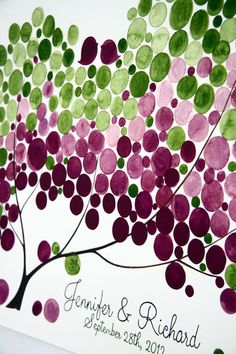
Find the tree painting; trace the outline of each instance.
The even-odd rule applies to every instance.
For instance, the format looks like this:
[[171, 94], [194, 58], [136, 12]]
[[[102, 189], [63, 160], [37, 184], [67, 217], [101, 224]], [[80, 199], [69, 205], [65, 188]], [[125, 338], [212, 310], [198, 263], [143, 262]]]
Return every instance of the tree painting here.
[[[80, 272], [80, 256], [93, 253], [111, 266], [136, 269], [162, 266], [167, 284], [176, 290], [184, 288], [187, 298], [194, 295], [193, 285], [187, 285], [186, 269], [201, 273], [219, 288], [219, 304], [228, 315], [236, 313], [236, 101], [236, 53], [233, 47], [236, 37], [236, 2], [232, 0], [182, 0], [154, 2], [150, 0], [140, 0], [137, 6], [127, 10], [128, 35], [116, 42], [108, 38], [101, 46], [92, 35], [83, 41], [79, 55], [72, 49], [79, 39], [78, 25], [71, 25], [66, 34], [58, 27], [52, 15], [46, 15], [41, 7], [35, 8], [30, 22], [11, 24], [8, 34], [9, 44], [0, 46], [0, 210], [1, 252], [8, 252], [10, 258], [12, 249], [16, 247], [22, 250], [22, 274], [16, 294], [10, 299], [8, 281], [0, 278], [0, 303], [10, 309], [20, 310], [26, 289], [31, 286], [29, 280], [53, 262], [63, 262], [69, 278]], [[64, 198], [68, 199], [70, 211], [77, 219], [74, 232], [65, 240], [42, 239], [38, 245], [36, 267], [28, 271], [26, 249], [30, 251], [30, 237], [24, 230], [24, 213], [29, 200], [34, 200], [35, 209], [44, 210], [51, 203], [57, 203]], [[112, 261], [112, 247], [131, 238], [135, 249], [145, 244], [147, 238], [152, 238], [156, 263], [130, 266]], [[68, 251], [68, 247], [77, 236], [82, 223], [95, 233], [104, 213], [114, 220], [110, 233], [110, 242], [98, 247]], [[44, 306], [44, 316], [50, 322], [55, 322], [60, 314], [57, 300], [49, 299]], [[31, 310], [36, 317], [42, 310], [42, 303], [36, 300]], [[19, 193], [30, 191], [23, 204], [19, 202]], [[101, 251], [110, 248], [110, 259], [105, 257]], [[83, 261], [86, 268], [86, 256]]]

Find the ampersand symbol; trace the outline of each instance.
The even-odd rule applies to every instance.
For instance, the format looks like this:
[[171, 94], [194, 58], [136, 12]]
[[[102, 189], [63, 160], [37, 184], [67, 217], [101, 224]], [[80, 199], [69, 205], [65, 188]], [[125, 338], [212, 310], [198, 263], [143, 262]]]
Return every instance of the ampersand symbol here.
[[132, 316], [130, 313], [126, 313], [125, 308], [126, 307], [128, 303], [128, 299], [125, 297], [123, 297], [121, 301], [121, 307], [118, 312], [117, 316], [119, 321], [124, 322], [129, 322], [129, 317]]

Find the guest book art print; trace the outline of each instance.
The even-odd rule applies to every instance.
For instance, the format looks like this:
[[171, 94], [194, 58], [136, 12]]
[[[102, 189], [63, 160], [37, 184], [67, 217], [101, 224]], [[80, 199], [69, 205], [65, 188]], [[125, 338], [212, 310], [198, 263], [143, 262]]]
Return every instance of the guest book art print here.
[[236, 354], [236, 49], [236, 0], [102, 0], [32, 1], [0, 0], [0, 287], [0, 324], [81, 354], [101, 353], [204, 354]]

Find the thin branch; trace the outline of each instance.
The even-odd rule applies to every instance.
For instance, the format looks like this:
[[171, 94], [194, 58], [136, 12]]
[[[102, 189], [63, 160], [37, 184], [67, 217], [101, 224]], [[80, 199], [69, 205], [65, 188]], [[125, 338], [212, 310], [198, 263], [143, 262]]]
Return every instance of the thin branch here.
[[23, 211], [23, 210], [28, 202], [29, 202], [30, 198], [32, 197], [36, 190], [40, 182], [40, 176], [39, 179], [35, 187], [26, 200], [23, 205], [21, 209], [21, 214]]
[[95, 181], [97, 168], [97, 161], [96, 163], [96, 167], [93, 180], [93, 184], [92, 185], [91, 190], [86, 207], [74, 231], [69, 239], [65, 245], [60, 252], [61, 255], [68, 246], [69, 245], [76, 234], [85, 216], [89, 206], [90, 202], [91, 194], [92, 196]]
[[16, 183], [16, 164], [15, 160], [16, 144], [16, 133], [14, 133], [14, 141], [13, 166], [14, 179], [15, 193], [16, 202], [19, 212], [20, 222], [22, 234], [22, 245], [23, 249], [24, 267], [24, 274], [26, 271], [26, 260], [25, 237], [23, 221], [21, 213], [21, 211], [19, 203], [17, 190]]
[[18, 234], [13, 226], [11, 222], [9, 222], [11, 228], [13, 232], [22, 246], [23, 248], [23, 243]]
[[[204, 144], [197, 157], [194, 163], [188, 173], [185, 177], [181, 182], [174, 192], [167, 200], [163, 206], [167, 206], [168, 204], [173, 198], [183, 185], [188, 178], [191, 173], [192, 172], [205, 149], [209, 141], [217, 127], [222, 117], [225, 112], [227, 105], [234, 89], [236, 85], [236, 80], [235, 80], [230, 92], [228, 96], [222, 111], [220, 116], [217, 122], [213, 128], [207, 139]], [[149, 223], [147, 222], [149, 221], [156, 217], [157, 213], [157, 211], [153, 216], [148, 219], [145, 224]]]
[[236, 232], [236, 228], [234, 228], [234, 229], [230, 231], [225, 235], [224, 236], [217, 239], [211, 243], [205, 246], [204, 248], [207, 248], [215, 244], [220, 242], [220, 241], [228, 236], [234, 232]]
[[185, 262], [184, 263], [181, 259], [179, 260], [178, 261], [178, 262], [187, 267], [193, 270], [202, 274], [210, 277], [216, 278], [218, 277], [214, 275], [206, 272], [201, 271], [201, 270], [194, 267]]

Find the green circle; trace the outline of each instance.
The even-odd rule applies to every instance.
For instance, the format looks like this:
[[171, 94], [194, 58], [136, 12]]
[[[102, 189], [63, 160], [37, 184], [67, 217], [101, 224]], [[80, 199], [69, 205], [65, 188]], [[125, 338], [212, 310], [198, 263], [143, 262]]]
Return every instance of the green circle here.
[[201, 263], [200, 266], [200, 270], [203, 272], [207, 271], [206, 270], [206, 265], [203, 263]]
[[4, 66], [4, 73], [7, 77], [8, 76], [12, 73], [13, 68], [13, 64], [11, 60], [9, 59], [8, 59]]
[[119, 40], [118, 45], [118, 49], [120, 53], [125, 53], [127, 49], [128, 46], [127, 41], [125, 38], [123, 38]]
[[2, 45], [0, 45], [0, 66], [4, 66], [7, 60], [7, 53], [6, 48]]
[[226, 282], [229, 286], [231, 289], [236, 290], [236, 265], [235, 263], [233, 264], [228, 265], [225, 271], [225, 278]]
[[5, 117], [5, 108], [4, 107], [0, 107], [0, 123], [4, 121]]
[[194, 196], [192, 199], [191, 203], [194, 208], [198, 208], [200, 205], [200, 198], [198, 196]]
[[16, 44], [19, 41], [20, 37], [20, 28], [18, 24], [17, 23], [13, 23], [10, 27], [9, 30], [9, 34], [8, 32], [9, 39], [12, 44]]
[[227, 140], [235, 140], [236, 138], [236, 109], [233, 108], [224, 113], [220, 121], [220, 131], [222, 136]]
[[173, 4], [171, 8], [170, 17], [170, 24], [173, 29], [178, 30], [179, 30], [186, 26], [190, 19], [193, 11], [193, 5], [192, 0], [176, 0]]
[[53, 74], [51, 70], [50, 73], [49, 71], [47, 77], [48, 81], [51, 81], [53, 78]]
[[73, 46], [74, 45], [78, 42], [79, 36], [79, 28], [75, 25], [71, 25], [68, 30], [68, 34], [67, 36], [69, 44]]
[[82, 91], [81, 87], [77, 87], [75, 90], [75, 95], [76, 97], [80, 97], [82, 93]]
[[33, 40], [29, 40], [29, 42], [27, 44], [27, 53], [30, 58], [32, 58], [37, 55], [38, 49], [38, 41], [35, 39], [31, 39]]
[[218, 14], [222, 9], [224, 1], [225, 0], [208, 0], [207, 9], [208, 13], [212, 16], [214, 16]]
[[132, 198], [135, 198], [137, 196], [138, 192], [138, 186], [135, 184], [131, 184], [128, 189], [129, 196]]
[[133, 75], [136, 71], [136, 66], [134, 64], [130, 65], [130, 67], [128, 69], [128, 71], [129, 75]]
[[57, 73], [54, 80], [54, 83], [56, 87], [61, 87], [63, 84], [65, 80], [65, 76], [64, 72], [61, 71]]
[[213, 59], [217, 64], [221, 64], [226, 61], [229, 56], [230, 52], [230, 46], [228, 42], [223, 40], [221, 40], [214, 49], [213, 52]]
[[125, 118], [129, 120], [131, 120], [137, 115], [138, 109], [138, 104], [135, 98], [130, 98], [132, 99], [128, 99], [124, 104], [123, 113]]
[[208, 28], [209, 22], [209, 18], [207, 12], [204, 10], [200, 10], [196, 12], [195, 12], [191, 20], [190, 27], [192, 38], [196, 40], [201, 38], [207, 30]]
[[108, 108], [110, 106], [111, 102], [111, 97], [112, 99], [110, 91], [106, 89], [105, 89], [101, 91], [100, 92], [97, 97], [97, 101], [99, 106], [99, 108], [104, 110]]
[[204, 240], [206, 244], [211, 244], [212, 242], [212, 235], [209, 233], [208, 233], [204, 236]]
[[23, 68], [23, 72], [25, 76], [25, 77], [29, 77], [32, 73], [33, 69], [33, 64], [31, 60], [29, 59], [27, 59], [24, 63]]
[[127, 128], [126, 127], [122, 127], [121, 131], [121, 135], [123, 135], [123, 136], [127, 135]]
[[83, 84], [84, 81], [86, 77], [86, 69], [84, 67], [80, 67], [76, 70], [75, 77], [75, 81], [77, 85], [79, 85]]
[[196, 4], [201, 6], [205, 4], [208, 0], [194, 0], [194, 1]]
[[52, 156], [48, 156], [46, 162], [46, 167], [48, 170], [52, 170], [54, 166], [54, 162], [55, 164], [54, 159]]
[[9, 121], [5, 120], [1, 125], [0, 130], [0, 135], [5, 136], [7, 136], [10, 130], [10, 125]]
[[62, 44], [63, 40], [63, 33], [61, 29], [60, 28], [56, 28], [53, 33], [52, 40], [52, 42], [54, 47], [58, 47]]
[[116, 61], [116, 67], [119, 68], [122, 66], [122, 60], [120, 59]]
[[149, 43], [151, 42], [153, 37], [151, 32], [148, 32], [145, 36], [145, 40], [148, 44]]
[[217, 16], [213, 19], [213, 23], [214, 27], [218, 28], [219, 27], [221, 26], [222, 22], [222, 17], [219, 15]]
[[109, 127], [110, 123], [110, 114], [108, 112], [104, 111], [100, 111], [97, 116], [96, 120], [96, 124], [97, 128], [101, 131], [104, 131]]
[[110, 107], [112, 115], [117, 116], [119, 116], [121, 113], [123, 109], [123, 100], [119, 97], [114, 97], [111, 104], [111, 109]]
[[9, 44], [8, 47], [8, 53], [11, 54], [13, 53], [13, 48], [12, 44]]
[[33, 131], [34, 131], [37, 125], [37, 117], [35, 113], [30, 113], [27, 117], [26, 122], [26, 126], [28, 130]]
[[234, 161], [230, 161], [228, 165], [228, 170], [231, 172], [235, 172], [236, 170], [236, 162]]
[[9, 95], [7, 94], [5, 94], [3, 100], [5, 105], [7, 105], [9, 101]]
[[124, 63], [125, 67], [126, 66], [130, 65], [133, 61], [134, 55], [132, 51], [127, 51], [124, 55], [123, 59]]
[[214, 66], [210, 74], [209, 78], [212, 85], [218, 87], [222, 86], [225, 82], [227, 77], [227, 72], [224, 66], [220, 64]]
[[66, 49], [63, 55], [63, 64], [66, 68], [67, 67], [71, 66], [74, 60], [74, 51], [70, 48], [68, 49]]
[[137, 67], [140, 69], [145, 69], [150, 66], [151, 62], [153, 58], [153, 52], [150, 46], [146, 45], [143, 45], [138, 49], [135, 60], [136, 60]]
[[74, 77], [75, 72], [73, 67], [69, 67], [66, 69], [65, 76], [66, 80], [68, 81], [72, 81]]
[[152, 0], [140, 0], [139, 3], [138, 8], [138, 12], [141, 17], [144, 17], [148, 15], [152, 7]]
[[167, 140], [167, 144], [170, 149], [175, 151], [180, 150], [185, 140], [185, 133], [182, 127], [174, 127], [169, 130]]
[[53, 16], [52, 15], [48, 15], [45, 19], [43, 26], [43, 32], [44, 36], [48, 38], [52, 36], [54, 32], [55, 26], [55, 21]]
[[145, 94], [148, 88], [149, 84], [149, 76], [143, 71], [139, 71], [132, 76], [130, 83], [130, 91], [133, 97], [137, 97], [135, 98], [141, 97]]
[[36, 87], [31, 91], [30, 96], [30, 104], [32, 109], [37, 109], [42, 102], [42, 94], [41, 90], [37, 87]]
[[4, 166], [6, 163], [8, 156], [7, 152], [5, 148], [0, 148], [0, 166]]
[[9, 81], [9, 91], [12, 96], [13, 96], [17, 95], [20, 91], [23, 83], [23, 77], [22, 73], [18, 70], [14, 70], [10, 76]]
[[24, 45], [20, 43], [17, 43], [14, 48], [13, 53], [13, 59], [16, 66], [21, 67], [23, 66], [24, 62], [26, 59], [26, 53]]
[[65, 42], [63, 42], [61, 48], [62, 46], [62, 50], [65, 51], [67, 48], [67, 43]]
[[124, 69], [117, 69], [114, 73], [112, 77], [110, 85], [112, 93], [113, 93], [117, 95], [123, 92], [124, 90], [127, 86], [129, 79], [129, 75], [127, 69], [123, 68]]
[[17, 104], [16, 100], [12, 99], [13, 100], [9, 100], [9, 96], [8, 97], [7, 115], [7, 119], [11, 122], [14, 122], [16, 120], [17, 112], [18, 107]]
[[196, 93], [197, 89], [198, 83], [195, 77], [196, 76], [185, 76], [178, 82], [177, 89], [177, 93], [180, 99], [186, 100], [190, 98]]
[[20, 32], [20, 34], [22, 42], [27, 43], [30, 38], [32, 31], [32, 27], [30, 23], [29, 22], [25, 22], [22, 26]]
[[70, 111], [69, 110], [65, 110], [60, 113], [57, 125], [58, 125], [58, 130], [63, 134], [67, 134], [70, 130], [72, 126], [72, 115]]
[[98, 110], [98, 104], [96, 100], [92, 99], [90, 99], [86, 104], [84, 109], [86, 118], [92, 120], [96, 118]]
[[62, 54], [58, 50], [54, 52], [53, 52], [50, 58], [50, 66], [51, 70], [56, 71], [57, 71], [61, 68], [62, 62]]
[[215, 29], [210, 29], [205, 33], [202, 44], [203, 49], [207, 54], [212, 53], [214, 49], [218, 44], [220, 40], [220, 36], [219, 32]]
[[197, 112], [201, 114], [203, 114], [209, 111], [210, 107], [211, 108], [214, 101], [214, 91], [211, 85], [207, 84], [202, 84], [198, 89], [195, 95], [194, 100], [194, 106]]
[[91, 65], [88, 69], [88, 76], [91, 80], [94, 76], [95, 78], [96, 72], [96, 66], [95, 65]]
[[46, 80], [47, 74], [47, 69], [45, 64], [41, 62], [40, 62], [34, 67], [32, 75], [32, 81], [35, 86], [41, 86], [44, 82]]
[[55, 95], [54, 95], [50, 97], [49, 102], [49, 108], [51, 112], [55, 112], [56, 108], [57, 109], [59, 102], [58, 97]]
[[234, 17], [234, 16], [236, 13], [236, 4], [234, 0], [226, 0], [224, 4], [223, 10], [223, 14], [226, 18], [230, 18]]
[[42, 31], [40, 27], [38, 30], [37, 28], [36, 36], [37, 38], [41, 38], [42, 34]]
[[22, 92], [24, 97], [28, 97], [30, 93], [31, 89], [31, 85], [30, 82], [25, 82], [24, 86], [23, 84]]
[[50, 58], [52, 46], [51, 48], [51, 42], [47, 39], [43, 39], [40, 43], [38, 49], [39, 59], [42, 61], [46, 61]]
[[214, 350], [213, 354], [224, 354], [223, 350], [217, 348], [217, 349]]
[[96, 86], [94, 82], [90, 80], [87, 80], [84, 84], [82, 88], [82, 95], [85, 100], [89, 100], [93, 98], [95, 96], [96, 92]]
[[59, 95], [59, 99], [61, 107], [66, 108], [68, 108], [70, 104], [73, 97], [73, 85], [71, 83], [68, 83], [64, 84], [60, 91]]
[[34, 27], [38, 27], [42, 24], [44, 17], [44, 12], [42, 8], [41, 7], [37, 7], [33, 12], [32, 17], [32, 23]]
[[124, 159], [123, 158], [119, 158], [117, 161], [117, 164], [118, 168], [122, 169], [124, 167], [125, 163]]
[[166, 18], [167, 14], [167, 9], [166, 5], [162, 2], [158, 3], [156, 3], [152, 8], [149, 15], [149, 21], [151, 26], [155, 28], [159, 27], [162, 25]]
[[52, 245], [52, 252], [55, 256], [56, 255], [60, 252], [60, 246], [58, 242], [54, 242]]
[[169, 44], [169, 50], [171, 55], [175, 57], [178, 57], [182, 55], [185, 51], [188, 45], [188, 36], [187, 32], [183, 30], [178, 30], [180, 31], [175, 32], [170, 39]]
[[189, 44], [186, 50], [185, 54], [185, 58], [187, 65], [192, 66], [196, 66], [197, 64], [201, 58], [203, 53], [202, 47], [199, 41], [194, 40], [194, 41]]
[[148, 116], [146, 119], [146, 125], [149, 129], [153, 124], [154, 120], [152, 116]]
[[3, 84], [2, 91], [5, 92], [8, 90], [8, 83], [5, 81]]
[[77, 275], [79, 273], [81, 265], [80, 264], [80, 260], [78, 255], [74, 255], [70, 256], [67, 256], [65, 259], [65, 268], [66, 272], [70, 275]]
[[156, 55], [153, 60], [150, 67], [150, 74], [151, 80], [155, 82], [159, 82], [163, 80], [167, 75], [169, 71], [171, 63], [171, 61], [169, 55], [166, 53], [160, 53]]
[[109, 67], [105, 65], [102, 65], [97, 72], [96, 77], [96, 82], [97, 86], [101, 89], [105, 89], [107, 87], [111, 80], [111, 72]]

